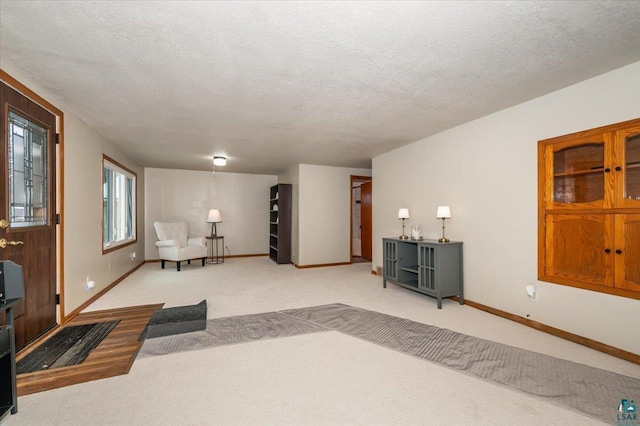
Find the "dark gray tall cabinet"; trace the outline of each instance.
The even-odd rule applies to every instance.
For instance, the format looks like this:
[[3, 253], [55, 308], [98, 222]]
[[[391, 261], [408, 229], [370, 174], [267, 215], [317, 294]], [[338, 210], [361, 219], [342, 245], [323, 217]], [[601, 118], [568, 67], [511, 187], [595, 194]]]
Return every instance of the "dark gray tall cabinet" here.
[[291, 248], [292, 186], [289, 184], [278, 184], [270, 187], [270, 218], [269, 255], [272, 260], [279, 264], [291, 263]]
[[442, 298], [458, 296], [460, 304], [464, 304], [463, 291], [463, 261], [462, 242], [455, 242], [441, 243], [436, 240], [413, 241], [394, 238], [383, 238], [383, 287], [386, 288], [386, 282], [390, 281], [401, 286], [436, 298], [438, 309], [442, 309]]

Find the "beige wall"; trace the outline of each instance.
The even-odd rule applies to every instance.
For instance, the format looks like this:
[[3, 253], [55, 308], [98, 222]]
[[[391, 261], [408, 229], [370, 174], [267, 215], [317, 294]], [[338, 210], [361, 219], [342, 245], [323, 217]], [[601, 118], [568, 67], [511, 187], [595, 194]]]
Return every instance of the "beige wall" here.
[[145, 168], [145, 203], [146, 227], [145, 232], [148, 243], [145, 252], [145, 259], [158, 259], [158, 253], [155, 245], [156, 237], [153, 225], [154, 221], [185, 221], [189, 223], [190, 234], [194, 236], [205, 236], [211, 234], [211, 225], [206, 222], [209, 209], [215, 208], [220, 211], [223, 222], [217, 225], [217, 233], [225, 237], [225, 244], [231, 255], [262, 254], [268, 253], [269, 236], [269, 187], [277, 183], [277, 176], [215, 172], [215, 175], [211, 172], [165, 169]]
[[[0, 65], [5, 71], [62, 111], [64, 115], [64, 197], [63, 214], [64, 236], [63, 246], [64, 252], [64, 262], [62, 266], [64, 277], [64, 314], [68, 314], [131, 270], [142, 261], [145, 241], [144, 236], [144, 178], [143, 169], [115, 146], [108, 142], [78, 118], [55, 96], [21, 74], [9, 64], [2, 62]], [[137, 192], [138, 202], [137, 219], [138, 243], [104, 255], [102, 253], [102, 157], [104, 153], [138, 174]], [[97, 284], [91, 291], [85, 289], [87, 276]], [[138, 257], [133, 261], [130, 256], [134, 251]]]
[[[556, 136], [640, 117], [640, 86], [638, 82], [640, 67], [639, 62], [606, 74], [449, 130], [374, 158], [373, 163], [373, 201], [374, 245], [373, 266], [382, 265], [381, 237], [397, 237], [402, 230], [396, 214], [399, 207], [409, 207], [411, 216], [408, 225], [421, 224], [426, 238], [439, 238], [442, 223], [435, 218], [437, 205], [450, 205], [452, 217], [447, 223], [447, 237], [464, 242], [465, 295], [467, 299], [524, 317], [635, 353], [640, 355], [640, 340], [629, 338], [633, 325], [640, 321], [640, 301], [559, 285], [537, 281], [537, 141]], [[537, 284], [539, 301], [531, 301], [526, 295], [525, 286]]]
[[[70, 312], [127, 273], [135, 266], [142, 262], [145, 243], [144, 196], [144, 170], [115, 147], [107, 142], [81, 121], [72, 115], [65, 114], [65, 136], [64, 159], [65, 164], [64, 257], [64, 277], [65, 311]], [[137, 173], [137, 243], [102, 255], [102, 157], [103, 153]], [[88, 275], [96, 284], [95, 288], [89, 291], [84, 288]], [[136, 252], [135, 260], [130, 256]]]
[[371, 176], [371, 169], [344, 168], [301, 164], [299, 168], [298, 215], [298, 225], [297, 264], [301, 266], [350, 262], [351, 258], [350, 248], [351, 240], [350, 220], [351, 216], [351, 175]]

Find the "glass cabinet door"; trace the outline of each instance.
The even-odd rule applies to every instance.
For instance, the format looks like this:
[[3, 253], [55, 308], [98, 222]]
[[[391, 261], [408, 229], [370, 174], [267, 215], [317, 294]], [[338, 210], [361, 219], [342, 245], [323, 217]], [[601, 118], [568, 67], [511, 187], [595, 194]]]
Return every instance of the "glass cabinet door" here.
[[559, 204], [567, 207], [572, 205], [576, 207], [585, 206], [603, 208], [607, 203], [606, 184], [610, 170], [607, 166], [607, 145], [602, 135], [588, 140], [552, 147], [552, 166], [553, 173], [551, 185], [552, 197], [552, 203], [557, 206]]
[[384, 277], [395, 280], [399, 279], [398, 278], [398, 270], [397, 266], [398, 258], [397, 247], [397, 243], [393, 241], [388, 241], [384, 240], [383, 250], [384, 264], [384, 269], [383, 271]]
[[640, 128], [632, 128], [617, 132], [618, 150], [621, 154], [615, 165], [616, 181], [616, 207], [640, 207]]

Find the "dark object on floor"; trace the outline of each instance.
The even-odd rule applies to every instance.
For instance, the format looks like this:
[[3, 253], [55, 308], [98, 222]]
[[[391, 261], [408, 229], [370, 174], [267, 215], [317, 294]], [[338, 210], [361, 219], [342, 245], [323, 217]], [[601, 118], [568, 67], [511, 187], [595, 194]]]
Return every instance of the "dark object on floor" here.
[[157, 310], [153, 315], [141, 336], [141, 339], [146, 339], [203, 330], [206, 328], [206, 321], [207, 307], [206, 300], [202, 300], [199, 304], [161, 309]]
[[120, 320], [113, 321], [65, 327], [48, 339], [32, 352], [17, 362], [17, 375], [66, 366], [81, 364], [87, 357], [114, 328]]

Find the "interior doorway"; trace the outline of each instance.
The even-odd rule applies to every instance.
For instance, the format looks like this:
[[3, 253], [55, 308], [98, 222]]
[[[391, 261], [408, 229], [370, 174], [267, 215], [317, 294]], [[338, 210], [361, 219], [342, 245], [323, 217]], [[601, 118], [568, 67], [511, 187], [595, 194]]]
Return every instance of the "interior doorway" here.
[[351, 263], [370, 262], [372, 258], [372, 178], [368, 176], [357, 176], [351, 175]]

